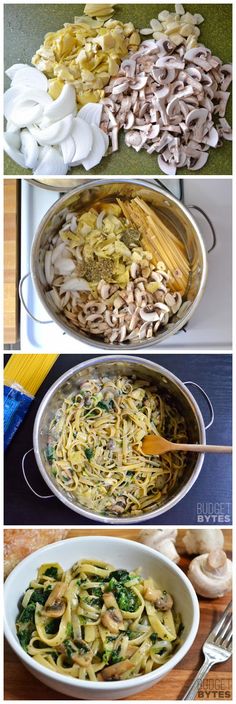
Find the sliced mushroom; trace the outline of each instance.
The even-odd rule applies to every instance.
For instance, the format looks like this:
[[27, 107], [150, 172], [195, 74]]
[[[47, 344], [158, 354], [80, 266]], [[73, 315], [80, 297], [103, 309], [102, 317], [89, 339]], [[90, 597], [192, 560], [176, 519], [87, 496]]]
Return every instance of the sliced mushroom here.
[[151, 311], [145, 308], [140, 310], [140, 317], [141, 317], [143, 321], [150, 323], [159, 320], [159, 315], [157, 311], [153, 310], [151, 310]]
[[101, 672], [102, 679], [105, 681], [116, 681], [120, 680], [125, 673], [131, 670], [134, 666], [128, 659], [120, 662], [116, 664], [105, 667]]
[[74, 642], [74, 643], [76, 647], [76, 652], [71, 655], [71, 657], [72, 661], [76, 663], [81, 667], [88, 667], [91, 663], [94, 655], [92, 650], [87, 644], [84, 640], [81, 639]]
[[160, 597], [159, 595], [157, 599], [155, 602], [155, 607], [159, 610], [164, 612], [169, 610], [172, 608], [173, 604], [173, 600], [171, 596], [171, 595], [164, 591], [163, 591]]
[[66, 605], [64, 598], [63, 599], [66, 589], [66, 584], [63, 582], [57, 582], [50, 594], [46, 602], [42, 611], [42, 614], [48, 617], [57, 618], [61, 617], [64, 613]]
[[101, 621], [102, 625], [109, 630], [110, 634], [111, 633], [117, 634], [122, 626], [123, 626], [123, 619], [120, 610], [116, 608], [108, 608], [103, 614], [102, 612]]

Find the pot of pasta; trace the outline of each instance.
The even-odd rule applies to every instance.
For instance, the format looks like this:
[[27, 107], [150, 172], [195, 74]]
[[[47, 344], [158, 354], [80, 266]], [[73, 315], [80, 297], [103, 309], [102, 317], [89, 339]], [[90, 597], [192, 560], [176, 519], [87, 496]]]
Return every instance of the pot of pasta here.
[[46, 394], [38, 410], [34, 425], [33, 442], [36, 460], [42, 476], [54, 494], [69, 508], [91, 519], [102, 522], [124, 524], [147, 520], [166, 512], [184, 497], [197, 479], [204, 460], [204, 454], [177, 452], [166, 453], [161, 456], [146, 456], [142, 451], [142, 438], [151, 433], [159, 434], [174, 442], [205, 443], [205, 428], [200, 409], [190, 391], [179, 379], [166, 369], [142, 357], [114, 355], [90, 359], [69, 370], [55, 382]]
[[[96, 347], [115, 350], [135, 349], [159, 343], [182, 328], [193, 314], [204, 292], [207, 273], [207, 262], [205, 246], [197, 224], [187, 208], [175, 197], [151, 181], [119, 179], [106, 181], [102, 180], [85, 183], [57, 200], [44, 216], [34, 237], [31, 254], [31, 274], [39, 297], [52, 321], [56, 322], [64, 331], [78, 341], [86, 342]], [[21, 281], [20, 294], [23, 303], [23, 290]]]

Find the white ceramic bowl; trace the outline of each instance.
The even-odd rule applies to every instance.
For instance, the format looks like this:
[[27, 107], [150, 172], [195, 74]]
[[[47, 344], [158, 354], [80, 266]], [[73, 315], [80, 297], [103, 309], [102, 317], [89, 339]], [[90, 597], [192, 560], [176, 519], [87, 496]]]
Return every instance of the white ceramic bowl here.
[[[92, 536], [70, 539], [49, 545], [31, 554], [19, 564], [11, 573], [5, 583], [5, 634], [10, 645], [30, 672], [47, 686], [70, 697], [81, 699], [99, 700], [106, 699], [110, 700], [122, 698], [139, 693], [148, 688], [165, 676], [179, 663], [189, 650], [196, 636], [199, 623], [199, 607], [196, 595], [190, 582], [183, 572], [172, 562], [166, 557], [150, 548], [133, 541], [109, 537], [96, 537]], [[105, 683], [76, 680], [68, 676], [55, 673], [37, 663], [23, 650], [16, 635], [15, 622], [18, 611], [18, 603], [29, 583], [34, 578], [37, 569], [42, 563], [59, 562], [64, 569], [68, 569], [75, 561], [85, 558], [106, 560], [116, 568], [131, 570], [142, 566], [142, 574], [146, 577], [150, 576], [157, 580], [161, 587], [172, 594], [177, 611], [181, 613], [184, 625], [182, 636], [182, 644], [171, 658], [167, 662], [151, 673], [124, 681], [110, 682]], [[171, 678], [169, 674], [170, 686], [171, 692]]]

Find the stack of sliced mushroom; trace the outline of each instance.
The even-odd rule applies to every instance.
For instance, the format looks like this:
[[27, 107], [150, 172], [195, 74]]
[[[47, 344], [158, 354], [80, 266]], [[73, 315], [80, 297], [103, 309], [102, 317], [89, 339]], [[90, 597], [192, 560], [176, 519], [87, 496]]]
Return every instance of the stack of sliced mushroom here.
[[[231, 129], [225, 118], [226, 107], [230, 94], [227, 90], [232, 80], [232, 69], [230, 64], [223, 65], [220, 59], [212, 55], [210, 50], [203, 45], [190, 49], [183, 45], [177, 46], [166, 38], [157, 41], [149, 40], [142, 42], [138, 51], [123, 60], [118, 74], [105, 89], [106, 97], [103, 101], [104, 107], [100, 126], [110, 137], [113, 151], [118, 149], [117, 132], [123, 128], [125, 132], [125, 142], [128, 147], [133, 147], [138, 153], [143, 147], [150, 154], [157, 151], [159, 168], [168, 175], [174, 175], [178, 168], [185, 167], [191, 170], [199, 170], [206, 164], [209, 154], [209, 148], [221, 146], [223, 139], [231, 140]], [[218, 123], [212, 119], [217, 116]]]

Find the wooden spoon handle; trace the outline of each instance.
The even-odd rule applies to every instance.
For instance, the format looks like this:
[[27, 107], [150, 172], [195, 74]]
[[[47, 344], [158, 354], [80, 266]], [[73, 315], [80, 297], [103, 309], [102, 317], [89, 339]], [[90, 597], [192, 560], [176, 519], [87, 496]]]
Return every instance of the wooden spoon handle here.
[[200, 445], [174, 443], [173, 446], [174, 445], [176, 451], [187, 451], [201, 453], [201, 452], [206, 453], [232, 453], [232, 446], [228, 446], [208, 445]]

